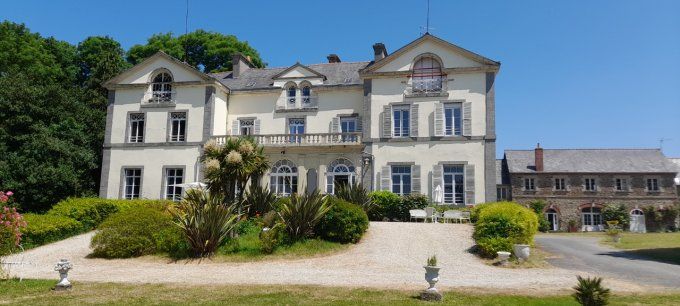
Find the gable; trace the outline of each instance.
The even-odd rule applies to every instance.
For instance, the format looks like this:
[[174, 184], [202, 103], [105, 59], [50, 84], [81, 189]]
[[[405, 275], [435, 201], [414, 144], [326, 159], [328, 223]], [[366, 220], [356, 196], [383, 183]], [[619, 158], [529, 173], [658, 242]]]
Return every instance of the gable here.
[[150, 82], [151, 77], [159, 70], [167, 70], [172, 74], [173, 82], [200, 82], [213, 80], [212, 78], [191, 66], [176, 59], [162, 52], [158, 52], [145, 60], [104, 83], [104, 86], [125, 85], [145, 84]]
[[272, 77], [274, 79], [284, 79], [315, 78], [319, 78], [323, 79], [325, 76], [314, 70], [299, 63], [294, 65], [277, 74]]

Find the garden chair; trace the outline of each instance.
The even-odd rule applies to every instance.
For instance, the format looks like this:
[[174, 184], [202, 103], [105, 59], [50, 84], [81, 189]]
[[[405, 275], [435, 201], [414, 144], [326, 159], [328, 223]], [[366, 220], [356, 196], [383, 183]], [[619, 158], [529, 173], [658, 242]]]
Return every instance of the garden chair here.
[[455, 220], [460, 222], [461, 216], [462, 218], [461, 211], [455, 210], [448, 210], [443, 213], [443, 219], [445, 223], [451, 222]]
[[466, 219], [469, 224], [471, 222], [470, 215], [471, 215], [469, 211], [463, 211], [462, 213], [461, 211], [461, 216], [459, 220], [463, 224]]
[[417, 221], [418, 219], [422, 219], [424, 222], [426, 219], [427, 215], [425, 210], [419, 209], [411, 209], [413, 210], [409, 210], [410, 218], [411, 221]]
[[433, 222], [436, 223], [438, 218], [438, 214], [435, 208], [433, 207], [426, 207], [425, 210], [426, 216], [426, 220], [429, 219]]
[[[12, 268], [16, 266], [18, 268], [16, 273], [14, 273], [18, 276], [20, 283], [23, 279], [21, 271], [21, 267], [28, 264], [25, 260], [25, 253], [22, 245], [20, 243], [19, 247], [20, 251], [19, 253], [15, 253], [11, 252], [3, 258], [5, 259], [0, 258], [0, 267], [6, 274], [7, 272], [8, 277], [11, 277]], [[13, 261], [10, 261], [9, 258], [14, 255], [16, 255]]]

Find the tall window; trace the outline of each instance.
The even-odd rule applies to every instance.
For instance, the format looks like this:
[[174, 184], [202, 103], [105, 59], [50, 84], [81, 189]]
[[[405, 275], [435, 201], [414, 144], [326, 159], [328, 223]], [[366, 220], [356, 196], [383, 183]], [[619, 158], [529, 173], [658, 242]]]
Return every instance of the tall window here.
[[140, 143], [144, 141], [144, 137], [145, 113], [133, 113], [129, 115], [129, 133], [130, 133], [128, 138], [129, 142], [134, 143]]
[[444, 107], [445, 131], [445, 135], [450, 136], [461, 136], [461, 105], [457, 103], [455, 104], [445, 104]]
[[239, 121], [239, 125], [240, 135], [253, 135], [254, 133], [254, 119], [242, 119]]
[[410, 108], [407, 104], [406, 106], [397, 106], [393, 107], [393, 137], [408, 137], [410, 134]]
[[583, 227], [584, 226], [595, 226], [603, 224], [601, 214], [601, 209], [597, 207], [586, 207], [581, 210], [582, 220]]
[[271, 175], [270, 187], [271, 191], [279, 195], [287, 196], [297, 192], [298, 184], [298, 170], [296, 165], [291, 162], [287, 160], [281, 160], [274, 164], [271, 170]]
[[124, 196], [123, 194], [124, 199], [137, 199], [140, 197], [141, 183], [141, 174], [142, 170], [138, 168], [125, 168], [124, 171]]
[[[305, 133], [305, 119], [303, 118], [291, 118], [288, 123], [289, 127], [289, 134], [294, 135], [301, 135]], [[299, 136], [290, 136], [289, 142], [294, 143], [300, 143], [303, 137]]]
[[552, 208], [546, 209], [545, 216], [548, 221], [550, 226], [550, 230], [555, 231], [559, 230], [559, 223], [558, 214], [556, 210]]
[[166, 181], [166, 192], [165, 197], [167, 200], [180, 201], [182, 194], [182, 187], [175, 186], [183, 183], [183, 168], [168, 168], [165, 173]]
[[554, 186], [556, 191], [565, 191], [566, 189], [566, 183], [564, 178], [555, 178], [555, 184]]
[[295, 86], [292, 85], [287, 88], [287, 102], [289, 106], [290, 107], [294, 107], [296, 103], [296, 92], [297, 90]]
[[535, 179], [533, 178], [524, 178], [524, 190], [529, 191], [534, 191], [535, 189]]
[[629, 190], [628, 183], [627, 179], [623, 178], [616, 178], [615, 181], [615, 187], [616, 191], [627, 191]]
[[660, 190], [659, 188], [658, 179], [654, 178], [649, 178], [645, 181], [647, 181], [647, 191], [650, 191], [655, 192]]
[[595, 178], [585, 178], [584, 184], [585, 191], [596, 191], [597, 189], [596, 181]]
[[442, 89], [443, 75], [441, 69], [441, 65], [438, 60], [432, 57], [423, 57], [414, 63], [413, 69], [412, 84], [413, 92], [417, 93], [440, 92]]
[[399, 165], [399, 166], [391, 166], [392, 186], [392, 192], [401, 195], [407, 195], [411, 193], [411, 166], [407, 165], [403, 166]]
[[509, 198], [509, 192], [508, 187], [502, 186], [498, 187], [497, 188], [497, 200], [501, 201], [502, 200], [508, 200]]
[[339, 186], [353, 185], [355, 180], [355, 168], [351, 161], [343, 158], [335, 160], [328, 165], [327, 172], [326, 192], [333, 195]]
[[[355, 117], [344, 117], [340, 119], [340, 124], [341, 132], [344, 133], [353, 133], [357, 131], [357, 118]], [[356, 141], [356, 136], [352, 135], [342, 135], [342, 141]]]
[[303, 86], [301, 90], [301, 97], [303, 105], [307, 105], [311, 103], [311, 96], [310, 98], [311, 92], [311, 87], [309, 86]]
[[170, 142], [182, 142], [186, 140], [186, 119], [187, 115], [186, 112], [172, 112], [170, 115], [171, 124], [170, 125]]
[[152, 82], [152, 97], [154, 101], [159, 102], [166, 102], [171, 100], [172, 96], [172, 76], [167, 72], [161, 72], [155, 76]]
[[443, 168], [444, 196], [444, 203], [449, 204], [464, 205], [464, 165], [444, 165]]

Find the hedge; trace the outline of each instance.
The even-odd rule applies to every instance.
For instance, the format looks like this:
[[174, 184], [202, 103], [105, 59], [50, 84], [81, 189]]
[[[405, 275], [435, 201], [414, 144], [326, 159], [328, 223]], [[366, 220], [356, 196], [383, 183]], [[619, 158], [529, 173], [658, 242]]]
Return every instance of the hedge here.
[[86, 230], [94, 229], [110, 215], [119, 211], [131, 208], [146, 207], [164, 208], [173, 202], [162, 200], [123, 200], [92, 198], [69, 198], [56, 204], [47, 214], [72, 218], [80, 222]]
[[315, 234], [325, 240], [343, 243], [354, 243], [358, 242], [368, 228], [369, 222], [366, 212], [359, 206], [341, 199], [333, 198], [332, 200], [333, 206], [325, 215], [317, 225], [315, 229]]
[[538, 218], [532, 210], [512, 202], [499, 202], [486, 205], [479, 213], [473, 236], [476, 242], [481, 255], [487, 257], [495, 257], [497, 251], [511, 251], [510, 247], [514, 244], [532, 244], [534, 236], [538, 229]]
[[55, 215], [26, 213], [22, 215], [27, 223], [27, 227], [23, 230], [22, 243], [25, 249], [31, 248], [52, 242], [62, 240], [78, 234], [84, 232], [85, 230], [84, 226], [79, 222], [71, 218]]
[[409, 210], [414, 209], [421, 209], [427, 207], [429, 204], [429, 200], [427, 196], [419, 194], [412, 194], [404, 196], [403, 197], [389, 191], [376, 191], [369, 194], [373, 203], [373, 207], [369, 215], [369, 219], [373, 221], [381, 221], [385, 220], [390, 221], [408, 221], [410, 218]]

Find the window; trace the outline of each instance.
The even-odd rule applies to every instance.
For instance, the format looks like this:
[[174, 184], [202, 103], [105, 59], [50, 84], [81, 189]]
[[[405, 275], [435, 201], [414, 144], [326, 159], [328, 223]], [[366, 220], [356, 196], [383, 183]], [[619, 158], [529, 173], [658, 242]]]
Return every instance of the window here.
[[303, 105], [309, 105], [311, 102], [311, 87], [309, 86], [304, 86], [301, 91], [301, 96]]
[[533, 178], [524, 178], [524, 190], [529, 191], [534, 191], [535, 189], [535, 179]]
[[584, 226], [597, 226], [602, 224], [601, 209], [597, 207], [586, 207], [581, 210], [582, 220], [583, 227]]
[[167, 72], [161, 72], [155, 76], [152, 82], [152, 100], [155, 102], [166, 102], [171, 101], [172, 97], [172, 76]]
[[187, 115], [186, 112], [172, 112], [170, 116], [171, 123], [170, 126], [170, 142], [182, 142], [186, 140], [186, 119]]
[[595, 178], [586, 178], [584, 182], [584, 187], [585, 191], [597, 191], [597, 187]]
[[296, 165], [287, 160], [280, 160], [274, 164], [271, 170], [271, 174], [270, 187], [271, 191], [279, 195], [288, 196], [297, 192], [298, 184], [298, 170]]
[[287, 101], [289, 106], [293, 106], [294, 107], [296, 103], [296, 91], [297, 91], [295, 86], [291, 85], [291, 86], [287, 88]]
[[408, 137], [410, 134], [410, 108], [407, 104], [406, 106], [397, 106], [393, 107], [393, 137]]
[[407, 165], [391, 166], [392, 186], [392, 192], [401, 195], [407, 195], [411, 193], [411, 166]]
[[616, 178], [615, 181], [615, 190], [618, 191], [629, 191], [628, 182], [628, 180], [624, 178]]
[[654, 192], [661, 190], [659, 188], [658, 179], [654, 178], [649, 178], [646, 180], [647, 184], [647, 191]]
[[[303, 118], [291, 118], [288, 123], [289, 127], [289, 134], [294, 135], [301, 135], [305, 133], [305, 119]], [[299, 136], [290, 136], [289, 142], [294, 143], [300, 143], [303, 137]]]
[[444, 107], [445, 131], [445, 135], [450, 136], [461, 136], [461, 105], [457, 103], [455, 104], [445, 104]]
[[549, 223], [549, 228], [551, 231], [555, 231], [559, 230], [559, 223], [558, 214], [556, 210], [552, 208], [550, 208], [546, 210], [545, 214], [544, 214]]
[[[342, 117], [344, 118], [340, 118], [340, 124], [341, 132], [344, 133], [352, 133], [357, 132], [357, 118], [355, 117]], [[341, 136], [343, 142], [348, 141], [356, 141], [357, 136], [353, 135], [342, 135], [342, 138]]]
[[509, 192], [508, 187], [502, 186], [501, 187], [497, 187], [497, 200], [501, 201], [502, 200], [508, 200], [509, 198]]
[[165, 170], [166, 184], [166, 188], [165, 197], [167, 200], [180, 201], [182, 194], [182, 187], [175, 186], [183, 183], [183, 168], [169, 168]]
[[128, 140], [131, 143], [140, 143], [144, 141], [144, 136], [145, 114], [143, 113], [133, 113], [129, 115], [129, 128], [130, 134]]
[[449, 204], [464, 205], [464, 165], [444, 165], [443, 168], [444, 196], [444, 203]]
[[556, 191], [565, 191], [566, 189], [565, 179], [563, 178], [555, 178], [555, 184], [554, 186]]
[[326, 192], [329, 194], [334, 194], [338, 187], [341, 186], [351, 185], [355, 184], [355, 168], [352, 162], [346, 159], [342, 158], [340, 159], [335, 159], [332, 163], [328, 165], [327, 172]]
[[242, 119], [240, 120], [239, 121], [239, 131], [240, 135], [253, 135], [254, 133], [254, 119]]
[[125, 168], [124, 171], [124, 190], [123, 199], [137, 199], [140, 197], [141, 181], [141, 176], [142, 170], [138, 168]]
[[414, 63], [412, 79], [412, 91], [415, 93], [420, 93], [439, 92], [442, 90], [443, 76], [441, 69], [441, 65], [439, 61], [432, 57], [428, 56], [429, 57], [422, 57]]

